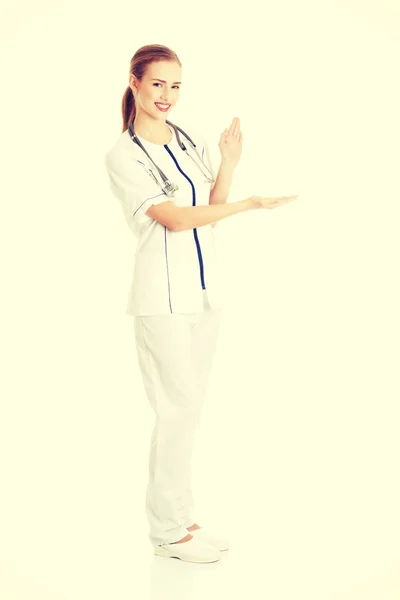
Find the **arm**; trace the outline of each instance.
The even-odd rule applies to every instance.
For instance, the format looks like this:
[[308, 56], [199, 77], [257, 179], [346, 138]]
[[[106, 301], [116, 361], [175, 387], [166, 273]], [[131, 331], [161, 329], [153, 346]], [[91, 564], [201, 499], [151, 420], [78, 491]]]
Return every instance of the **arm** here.
[[252, 198], [230, 203], [226, 203], [233, 176], [234, 169], [229, 162], [222, 160], [216, 179], [215, 183], [210, 193], [209, 205], [201, 206], [177, 207], [173, 202], [169, 201], [163, 203], [148, 210], [147, 214], [165, 225], [170, 229], [174, 231], [181, 231], [198, 227], [210, 224], [214, 227], [218, 221], [238, 213], [252, 209], [257, 207]]
[[[182, 231], [210, 224], [214, 227], [217, 221], [240, 212], [259, 207], [252, 197], [241, 201], [227, 204], [227, 199], [237, 161], [237, 155], [236, 145], [231, 136], [230, 147], [234, 144], [233, 151], [224, 151], [218, 173], [215, 177], [207, 143], [204, 142], [205, 158], [216, 182], [210, 192], [209, 205], [203, 206], [179, 207], [169, 201], [148, 209], [147, 214], [165, 225], [173, 231]], [[228, 134], [223, 138], [224, 133], [221, 137], [220, 145], [224, 144], [223, 148], [227, 147], [227, 140]], [[234, 130], [234, 124], [230, 128]]]
[[256, 204], [252, 197], [246, 199], [230, 203], [222, 203], [204, 206], [174, 207], [176, 213], [176, 217], [174, 231], [182, 231], [195, 228], [214, 223], [222, 219], [226, 218], [235, 214], [256, 208]]
[[[219, 169], [215, 183], [210, 193], [209, 203], [210, 205], [221, 204], [226, 203], [231, 185], [233, 177], [234, 168], [229, 163], [222, 161]], [[218, 223], [212, 223], [213, 228]]]
[[234, 169], [229, 163], [222, 161], [220, 165], [216, 180], [214, 185], [211, 190], [210, 195], [209, 204], [218, 204], [225, 203], [227, 199], [232, 182], [233, 177]]

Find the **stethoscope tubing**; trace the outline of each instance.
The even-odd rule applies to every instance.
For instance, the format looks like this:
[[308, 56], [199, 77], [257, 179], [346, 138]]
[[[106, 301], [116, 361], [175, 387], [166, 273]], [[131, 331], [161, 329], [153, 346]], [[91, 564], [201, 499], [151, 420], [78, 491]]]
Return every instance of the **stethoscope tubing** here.
[[[179, 145], [184, 152], [190, 157], [210, 183], [215, 181], [210, 170], [200, 155], [193, 141], [185, 131], [166, 119], [167, 124], [171, 125], [175, 133]], [[134, 131], [133, 125], [133, 121], [128, 125], [128, 130], [132, 141], [139, 145], [139, 146], [146, 154], [158, 171], [164, 183], [164, 187], [157, 181], [161, 188], [169, 197], [174, 197], [175, 191], [179, 189], [178, 185], [171, 182], [168, 179], [159, 167], [158, 167], [140, 141]], [[188, 151], [186, 147], [180, 138], [179, 131], [187, 138], [192, 145], [199, 159], [206, 168], [210, 174], [210, 176], [206, 174], [194, 158]]]

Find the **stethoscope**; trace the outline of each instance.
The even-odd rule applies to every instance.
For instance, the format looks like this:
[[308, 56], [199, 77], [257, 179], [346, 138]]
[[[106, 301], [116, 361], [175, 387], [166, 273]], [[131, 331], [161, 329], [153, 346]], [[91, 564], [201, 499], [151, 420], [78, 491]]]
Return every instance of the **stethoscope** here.
[[[215, 181], [210, 170], [200, 155], [195, 144], [188, 135], [181, 128], [166, 120], [167, 124], [171, 125], [175, 133], [177, 141], [182, 150], [192, 159], [207, 179], [207, 181], [211, 183]], [[155, 163], [142, 144], [135, 133], [132, 121], [129, 125], [128, 130], [133, 142], [137, 143], [146, 154], [158, 171], [163, 181], [164, 185], [163, 187], [158, 180], [154, 177], [158, 184], [166, 195], [169, 197], [174, 197], [176, 192], [180, 187], [176, 184], [171, 182], [162, 171]], [[199, 159], [206, 168], [210, 175], [206, 174], [198, 163], [188, 151], [181, 139], [178, 130], [189, 140]]]

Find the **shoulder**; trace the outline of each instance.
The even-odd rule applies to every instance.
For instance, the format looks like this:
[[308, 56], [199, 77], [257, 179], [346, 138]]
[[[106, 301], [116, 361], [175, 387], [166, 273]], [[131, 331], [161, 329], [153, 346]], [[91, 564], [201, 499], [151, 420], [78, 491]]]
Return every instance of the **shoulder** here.
[[106, 152], [104, 155], [104, 161], [108, 169], [116, 169], [124, 165], [132, 165], [132, 163], [136, 163], [136, 160], [139, 156], [137, 144], [133, 143], [128, 130], [125, 130], [115, 141], [112, 145]]

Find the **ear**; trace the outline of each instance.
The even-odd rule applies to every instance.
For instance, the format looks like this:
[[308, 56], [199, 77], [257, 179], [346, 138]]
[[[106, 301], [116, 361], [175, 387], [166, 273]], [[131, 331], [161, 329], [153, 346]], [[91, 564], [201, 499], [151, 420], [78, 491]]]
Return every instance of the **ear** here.
[[133, 74], [130, 74], [129, 81], [129, 86], [130, 86], [132, 91], [136, 93], [137, 91], [137, 85], [135, 77]]

